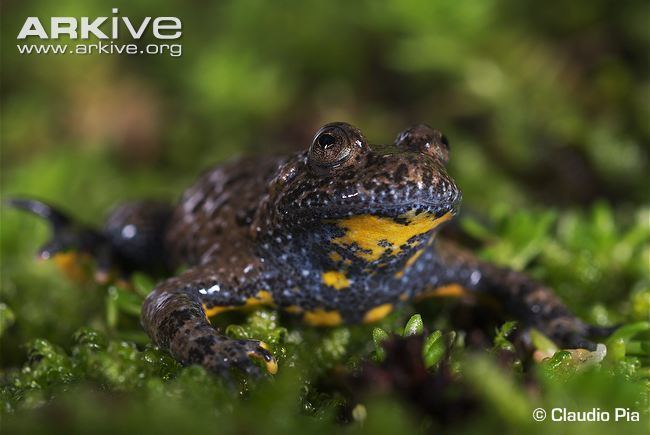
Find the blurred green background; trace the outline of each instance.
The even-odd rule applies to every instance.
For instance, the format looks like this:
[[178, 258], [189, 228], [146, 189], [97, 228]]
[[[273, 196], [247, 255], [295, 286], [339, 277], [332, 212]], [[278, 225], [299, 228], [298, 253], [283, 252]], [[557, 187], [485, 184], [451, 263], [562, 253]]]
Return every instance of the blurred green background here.
[[[60, 205], [85, 221], [98, 224], [111, 205], [128, 198], [155, 197], [174, 200], [204, 167], [239, 155], [293, 151], [307, 147], [314, 132], [324, 123], [341, 119], [360, 127], [372, 143], [390, 142], [405, 127], [422, 121], [445, 132], [451, 143], [450, 171], [465, 193], [461, 227], [479, 241], [482, 256], [529, 272], [553, 285], [574, 310], [596, 324], [650, 320], [648, 153], [650, 141], [650, 80], [648, 70], [650, 8], [645, 0], [589, 0], [536, 2], [529, 0], [406, 0], [302, 2], [222, 1], [2, 1], [1, 137], [1, 194], [38, 196]], [[3, 412], [25, 411], [8, 422], [23, 430], [50, 397], [74, 390], [53, 408], [70, 413], [68, 424], [84, 427], [107, 417], [74, 404], [106, 400], [91, 397], [97, 389], [75, 391], [90, 380], [108, 392], [141, 390], [145, 382], [167, 378], [158, 372], [112, 378], [101, 370], [121, 371], [115, 348], [98, 346], [116, 366], [87, 368], [66, 379], [58, 368], [38, 378], [38, 365], [46, 352], [32, 341], [39, 337], [62, 347], [75, 362], [80, 327], [89, 326], [124, 346], [141, 346], [126, 358], [145, 358], [139, 352], [147, 341], [137, 326], [137, 301], [106, 288], [68, 283], [50, 265], [33, 263], [33, 253], [48, 235], [43, 223], [3, 207], [1, 217], [0, 362], [3, 368]], [[134, 21], [146, 16], [178, 16], [183, 22], [182, 55], [19, 55], [15, 38], [27, 16], [38, 16], [46, 24], [51, 16], [110, 16], [114, 6]], [[614, 393], [620, 374], [577, 383], [575, 388], [602, 398], [604, 407], [620, 396], [642, 408], [648, 404], [648, 355], [642, 352], [633, 375], [622, 376], [634, 392]], [[173, 384], [148, 385], [145, 404], [119, 424], [132, 429], [148, 424], [136, 414], [152, 415], [163, 397], [173, 396], [182, 404], [194, 404], [200, 393], [177, 386], [192, 375], [176, 368]], [[386, 402], [370, 413], [364, 430], [390, 430], [405, 423], [421, 430], [423, 425]], [[304, 377], [264, 390], [286, 406], [277, 412], [291, 421]], [[202, 411], [213, 416], [226, 412], [215, 400], [181, 409], [175, 417], [195, 420]], [[248, 412], [261, 418], [269, 412], [261, 398], [233, 411], [226, 420], [236, 427]], [[320, 432], [332, 430], [330, 419], [322, 416], [300, 422]], [[351, 354], [364, 355], [364, 339], [342, 352], [333, 354], [342, 361]], [[548, 400], [573, 394], [551, 385]], [[476, 421], [491, 421], [498, 427], [503, 421], [482, 414]], [[274, 422], [269, 431], [291, 430]], [[370, 341], [369, 328], [355, 332]], [[429, 322], [441, 315], [433, 309]]]

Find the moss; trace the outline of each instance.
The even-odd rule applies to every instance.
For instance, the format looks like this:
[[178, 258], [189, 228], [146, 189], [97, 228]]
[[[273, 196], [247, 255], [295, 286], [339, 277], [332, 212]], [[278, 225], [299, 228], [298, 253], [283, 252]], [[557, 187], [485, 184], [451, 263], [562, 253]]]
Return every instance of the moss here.
[[[94, 321], [100, 328], [84, 326], [71, 335], [71, 346], [60, 347], [43, 338], [32, 339], [25, 347], [27, 361], [20, 369], [4, 369], [1, 394], [4, 417], [11, 427], [26, 427], [27, 418], [43, 418], [51, 407], [62, 407], [74, 416], [75, 425], [86, 419], [97, 422], [109, 416], [88, 406], [78, 406], [79, 399], [98, 404], [117, 394], [129, 403], [139, 401], [138, 410], [148, 416], [164, 397], [172, 398], [179, 409], [169, 414], [201, 419], [200, 412], [220, 415], [220, 424], [233, 427], [250, 424], [239, 420], [252, 401], [273, 410], [276, 402], [288, 402], [294, 405], [281, 411], [295, 419], [302, 414], [321, 431], [334, 424], [338, 415], [350, 405], [344, 391], [323, 386], [323, 377], [344, 367], [354, 371], [360, 361], [373, 357], [379, 361], [383, 359], [382, 342], [393, 333], [406, 336], [425, 334], [422, 350], [423, 363], [435, 372], [450, 350], [454, 373], [474, 388], [485, 405], [484, 412], [498, 411], [496, 419], [516, 429], [529, 425], [528, 413], [540, 400], [525, 390], [518, 373], [535, 374], [541, 380], [540, 393], [552, 397], [564, 394], [566, 400], [580, 400], [587, 388], [603, 407], [619, 406], [617, 400], [639, 409], [649, 400], [648, 377], [650, 373], [649, 327], [647, 321], [638, 322], [645, 309], [645, 289], [627, 293], [624, 289], [609, 287], [621, 298], [608, 306], [589, 297], [590, 287], [575, 287], [576, 300], [591, 300], [608, 312], [607, 316], [626, 323], [607, 342], [609, 355], [593, 369], [567, 351], [559, 351], [539, 364], [524, 363], [516, 357], [507, 369], [512, 375], [503, 374], [496, 364], [504, 354], [517, 351], [508, 338], [517, 325], [509, 321], [495, 332], [493, 347], [478, 354], [469, 352], [462, 340], [463, 331], [427, 331], [436, 315], [436, 322], [450, 314], [428, 313], [434, 302], [425, 303], [421, 314], [409, 315], [408, 308], [390, 316], [374, 329], [362, 326], [327, 329], [307, 328], [291, 320], [282, 320], [276, 311], [265, 309], [248, 314], [237, 324], [224, 325], [227, 334], [234, 337], [262, 339], [269, 344], [280, 362], [280, 374], [275, 382], [243, 383], [238, 387], [246, 399], [238, 398], [228, 385], [197, 367], [182, 368], [166, 354], [146, 344], [147, 338], [123, 339], [141, 333], [137, 321], [139, 304], [154, 280], [138, 274], [133, 290], [88, 286], [82, 290], [106, 295], [104, 311], [99, 303]], [[565, 273], [558, 273], [557, 251], [579, 250], [578, 242], [561, 237], [561, 227], [557, 223], [542, 232], [535, 260], [534, 272], [547, 277], [552, 285], [565, 278]], [[645, 275], [632, 273], [638, 260], [632, 253], [645, 249], [646, 237], [625, 237], [635, 231], [633, 224], [614, 230], [605, 224], [606, 231], [622, 237], [630, 254], [620, 259], [620, 250], [612, 250], [609, 242], [603, 245], [606, 251], [597, 253], [603, 265], [616, 256], [618, 276], [630, 283], [643, 282]], [[519, 211], [512, 221], [505, 216], [482, 253], [489, 258], [498, 244], [516, 243], [509, 229], [510, 222], [537, 224], [535, 211]], [[593, 225], [594, 218], [602, 212], [603, 204], [592, 211], [568, 214], [582, 228], [584, 249], [592, 249], [594, 238], [603, 238], [603, 226]], [[3, 307], [7, 334], [18, 325], [30, 326], [26, 319], [13, 319], [8, 308]], [[366, 425], [376, 411], [374, 398], [364, 403]], [[112, 423], [128, 425], [138, 417], [131, 410]], [[535, 342], [540, 350], [554, 352], [539, 337]], [[588, 382], [595, 382], [604, 388], [594, 390]], [[348, 429], [364, 430], [357, 422]], [[199, 408], [191, 408], [197, 399], [203, 402]], [[34, 269], [32, 264], [24, 264], [25, 270]], [[395, 425], [404, 423], [398, 419], [389, 424]], [[277, 422], [274, 431], [285, 427]], [[51, 279], [60, 279], [53, 270]], [[474, 416], [477, 422], [486, 416]]]
[[[650, 234], [647, 181], [648, 97], [646, 54], [650, 38], [645, 1], [548, 1], [543, 8], [529, 0], [362, 2], [295, 3], [290, 13], [273, 3], [217, 2], [197, 7], [145, 0], [130, 5], [126, 16], [148, 16], [163, 9], [184, 19], [184, 57], [54, 56], [19, 56], [13, 46], [15, 31], [29, 15], [104, 16], [108, 9], [90, 3], [73, 0], [55, 10], [44, 0], [2, 6], [2, 123], [1, 196], [34, 195], [60, 204], [85, 222], [99, 224], [106, 209], [121, 200], [142, 197], [174, 199], [205, 165], [237, 154], [287, 150], [305, 144], [321, 123], [341, 118], [361, 126], [373, 142], [388, 140], [409, 123], [427, 121], [451, 138], [450, 170], [465, 194], [459, 228], [484, 258], [522, 270], [553, 287], [571, 308], [591, 323], [624, 325], [608, 342], [606, 359], [594, 364], [533, 335], [539, 361], [518, 354], [511, 323], [486, 328], [481, 346], [470, 345], [472, 332], [455, 326], [455, 304], [432, 300], [391, 314], [377, 325], [316, 330], [269, 310], [217, 320], [230, 336], [266, 340], [281, 363], [278, 376], [231, 387], [198, 367], [182, 367], [150, 344], [137, 319], [140, 304], [157, 278], [136, 274], [133, 290], [67, 282], [50, 263], [34, 263], [33, 254], [47, 236], [44, 223], [0, 208], [0, 417], [6, 433], [146, 432], [299, 433], [410, 433], [454, 430], [461, 433], [578, 433], [643, 433], [645, 426], [535, 423], [527, 413], [537, 407], [626, 407], [641, 411], [647, 426], [650, 392]], [[440, 408], [463, 417], [448, 423], [439, 415], [427, 414], [393, 387], [359, 395], [346, 377], [388, 364], [386, 343], [407, 332], [405, 340], [420, 338], [424, 385], [442, 385], [440, 406], [471, 403], [472, 407]]]

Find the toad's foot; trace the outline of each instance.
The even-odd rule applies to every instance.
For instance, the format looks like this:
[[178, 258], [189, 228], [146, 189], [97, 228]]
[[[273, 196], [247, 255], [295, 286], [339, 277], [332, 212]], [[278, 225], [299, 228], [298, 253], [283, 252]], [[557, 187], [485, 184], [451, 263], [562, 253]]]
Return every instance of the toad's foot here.
[[209, 371], [227, 377], [233, 367], [252, 377], [257, 377], [261, 375], [260, 367], [255, 364], [254, 360], [262, 362], [267, 372], [274, 375], [277, 371], [277, 362], [267, 348], [265, 343], [255, 340], [238, 340], [219, 335], [212, 330], [205, 334], [190, 339], [187, 357], [183, 363], [188, 364], [199, 364]]
[[[277, 364], [265, 343], [257, 340], [239, 340], [226, 337], [210, 324], [203, 304], [207, 302], [224, 310], [239, 306], [245, 306], [237, 292], [232, 291], [232, 284], [219, 275], [220, 268], [212, 263], [189, 269], [177, 277], [170, 278], [158, 284], [145, 300], [142, 309], [141, 321], [143, 326], [154, 343], [170, 353], [175, 359], [185, 365], [198, 364], [212, 372], [227, 378], [232, 369], [238, 369], [248, 375], [259, 376], [260, 368], [255, 364], [255, 360], [262, 363], [270, 374], [277, 373]], [[211, 295], [203, 289], [216, 287], [221, 290]]]
[[126, 282], [134, 270], [156, 273], [167, 269], [166, 254], [164, 247], [164, 233], [167, 221], [171, 213], [171, 209], [168, 205], [155, 201], [141, 201], [124, 203], [115, 208], [109, 216], [103, 229], [96, 230], [80, 223], [49, 204], [33, 199], [14, 198], [5, 202], [9, 206], [30, 212], [45, 219], [52, 227], [52, 238], [38, 250], [39, 259], [53, 259], [66, 275], [77, 280], [86, 278], [88, 269], [81, 266], [85, 263], [84, 259], [91, 259], [95, 261], [94, 277], [97, 282], [104, 283], [113, 280]]
[[29, 212], [45, 219], [50, 225], [52, 229], [52, 237], [37, 252], [38, 259], [53, 259], [66, 275], [76, 280], [85, 278], [81, 265], [84, 258], [90, 257], [96, 261], [95, 279], [101, 283], [107, 282], [112, 272], [121, 269], [118, 259], [108, 239], [100, 232], [81, 224], [59, 210], [43, 202], [33, 199], [13, 198], [6, 201], [6, 205]]

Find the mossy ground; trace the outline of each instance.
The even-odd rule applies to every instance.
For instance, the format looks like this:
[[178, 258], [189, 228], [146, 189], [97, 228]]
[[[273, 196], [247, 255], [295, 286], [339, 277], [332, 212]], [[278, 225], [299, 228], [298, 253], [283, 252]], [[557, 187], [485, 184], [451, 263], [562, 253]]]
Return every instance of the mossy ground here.
[[[151, 277], [136, 275], [133, 289], [69, 283], [51, 264], [32, 262], [31, 251], [43, 237], [43, 224], [6, 213], [3, 230], [5, 246], [12, 246], [12, 237], [21, 240], [12, 256], [4, 254], [2, 330], [4, 368], [2, 394], [3, 425], [7, 429], [48, 431], [55, 427], [64, 432], [94, 427], [135, 430], [213, 430], [216, 424], [222, 433], [262, 430], [273, 433], [344, 430], [352, 432], [391, 433], [409, 426], [414, 431], [438, 427], [439, 422], [423, 414], [396, 391], [350, 395], [346, 388], [321, 388], [324, 379], [343, 373], [359, 372], [363, 360], [378, 361], [385, 355], [380, 343], [391, 334], [406, 335], [426, 333], [421, 357], [434, 375], [443, 359], [448, 360], [457, 381], [469, 386], [481, 406], [455, 425], [459, 431], [488, 430], [506, 425], [514, 432], [522, 430], [542, 433], [558, 428], [532, 421], [532, 409], [559, 407], [612, 410], [617, 406], [642, 412], [643, 423], [626, 423], [629, 430], [642, 432], [650, 398], [650, 289], [645, 271], [650, 235], [644, 225], [649, 210], [642, 209], [619, 225], [608, 206], [600, 204], [585, 212], [554, 213], [526, 211], [509, 212], [495, 211], [486, 228], [468, 218], [465, 222], [467, 231], [490, 240], [481, 251], [484, 257], [523, 269], [553, 285], [581, 316], [596, 324], [623, 323], [622, 331], [608, 341], [608, 356], [599, 364], [581, 363], [564, 351], [541, 363], [518, 360], [508, 336], [509, 323], [491, 339], [494, 344], [481, 349], [466, 345], [466, 331], [453, 329], [452, 314], [454, 303], [434, 300], [401, 310], [374, 327], [308, 328], [269, 309], [219, 320], [230, 336], [261, 339], [270, 344], [280, 363], [280, 373], [271, 379], [228, 386], [199, 367], [182, 368], [167, 355], [150, 346], [137, 321], [140, 302], [153, 283]], [[620, 424], [603, 424], [596, 429], [606, 433], [620, 430]], [[513, 361], [504, 367], [498, 355], [512, 351]]]
[[[162, 56], [19, 56], [12, 44], [26, 16], [105, 16], [111, 11], [99, 2], [2, 2], [2, 127], [1, 194], [33, 195], [61, 205], [86, 222], [99, 224], [108, 207], [122, 200], [146, 197], [174, 200], [204, 166], [239, 154], [302, 149], [320, 124], [341, 119], [362, 127], [372, 142], [388, 141], [405, 126], [423, 121], [443, 130], [451, 140], [450, 172], [464, 191], [463, 210], [455, 232], [485, 258], [521, 270], [550, 285], [584, 320], [601, 325], [622, 323], [622, 331], [606, 342], [609, 354], [600, 364], [560, 351], [541, 364], [518, 355], [510, 324], [481, 324], [483, 311], [441, 299], [407, 307], [374, 326], [313, 329], [269, 310], [225, 317], [218, 322], [232, 336], [263, 338], [281, 362], [278, 376], [232, 389], [198, 367], [183, 368], [149, 344], [138, 323], [139, 304], [155, 279], [137, 275], [133, 290], [67, 281], [50, 263], [36, 263], [32, 256], [48, 235], [44, 223], [2, 207], [0, 219], [0, 337], [1, 393], [0, 430], [7, 433], [78, 432], [330, 433], [335, 431], [377, 433], [449, 431], [460, 433], [648, 433], [650, 382], [650, 214], [648, 190], [648, 95], [647, 53], [650, 42], [646, 1], [533, 2], [528, 0], [327, 2], [280, 7], [274, 2], [216, 2], [199, 6], [147, 0], [117, 6], [127, 16], [178, 15], [184, 20], [183, 56], [175, 59]], [[390, 349], [412, 345], [389, 337], [423, 333], [421, 358], [408, 362], [425, 367], [423, 385], [435, 385], [449, 422], [392, 382], [368, 389], [369, 380], [390, 379], [400, 368]], [[531, 416], [536, 407], [580, 410], [624, 408], [641, 411], [641, 423], [536, 423]], [[549, 352], [539, 336], [534, 344]]]

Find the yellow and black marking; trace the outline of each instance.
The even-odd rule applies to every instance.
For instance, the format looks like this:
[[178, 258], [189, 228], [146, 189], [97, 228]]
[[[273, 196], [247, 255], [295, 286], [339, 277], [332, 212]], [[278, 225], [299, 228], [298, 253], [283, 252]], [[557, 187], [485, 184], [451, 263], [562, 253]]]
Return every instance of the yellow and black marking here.
[[304, 310], [300, 307], [296, 305], [290, 305], [292, 306], [285, 307], [283, 310], [288, 313], [293, 314], [299, 314], [303, 313]]
[[393, 309], [393, 305], [389, 303], [386, 303], [373, 308], [365, 313], [363, 320], [364, 323], [373, 323], [382, 319], [388, 315]]
[[399, 279], [403, 277], [405, 273], [417, 260], [424, 252], [425, 248], [420, 248], [410, 257], [409, 257], [404, 266], [402, 269], [395, 273], [395, 277]]
[[329, 326], [329, 327], [341, 325], [343, 322], [342, 316], [338, 310], [333, 310], [329, 311], [321, 308], [305, 312], [303, 316], [303, 321], [308, 324], [312, 326]]
[[452, 218], [452, 214], [448, 213], [436, 219], [433, 214], [424, 212], [416, 215], [413, 210], [395, 219], [366, 214], [349, 217], [334, 221], [338, 226], [344, 230], [344, 234], [331, 240], [333, 243], [346, 249], [356, 245], [359, 249], [355, 254], [368, 262], [379, 260], [382, 256], [388, 253], [399, 255], [403, 246], [411, 246], [413, 241], [416, 237], [431, 231], [444, 222]]
[[[258, 354], [252, 351], [247, 353], [247, 357], [255, 359], [264, 363], [267, 371], [274, 376], [278, 370], [278, 366], [277, 362], [274, 358], [266, 359]], [[264, 349], [270, 352], [271, 350], [267, 343], [260, 341], [259, 346]]]
[[70, 251], [68, 252], [60, 252], [53, 255], [52, 260], [59, 270], [69, 279], [75, 282], [84, 282], [90, 279], [91, 274], [92, 262], [90, 256], [77, 252]]
[[207, 318], [213, 317], [224, 312], [236, 310], [242, 310], [253, 309], [263, 305], [270, 306], [274, 305], [273, 297], [268, 291], [262, 290], [257, 293], [255, 297], [247, 298], [243, 304], [239, 305], [228, 305], [208, 307], [203, 303], [203, 308]]
[[331, 251], [328, 256], [330, 260], [331, 260], [336, 263], [337, 263], [343, 260], [343, 258], [339, 253], [335, 251]]
[[419, 294], [414, 298], [417, 302], [426, 299], [436, 297], [449, 297], [458, 298], [470, 295], [470, 291], [464, 287], [458, 284], [449, 284], [442, 286], [436, 287]]
[[351, 282], [347, 277], [346, 272], [336, 271], [328, 271], [323, 273], [322, 274], [322, 283], [329, 286], [334, 288], [337, 290], [341, 290], [345, 288], [350, 288]]

